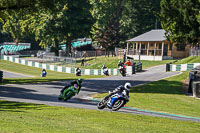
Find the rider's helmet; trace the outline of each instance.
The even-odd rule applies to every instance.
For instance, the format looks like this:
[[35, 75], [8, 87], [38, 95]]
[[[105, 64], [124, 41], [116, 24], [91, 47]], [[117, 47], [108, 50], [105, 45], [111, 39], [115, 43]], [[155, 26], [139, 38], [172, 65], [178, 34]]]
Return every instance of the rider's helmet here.
[[82, 79], [80, 77], [77, 81], [78, 84], [81, 84], [82, 83]]
[[128, 90], [132, 87], [130, 83], [128, 81], [127, 84], [126, 82], [124, 86], [126, 90], [127, 88]]
[[121, 63], [121, 60], [119, 60], [119, 63]]
[[106, 67], [104, 63], [103, 68]]

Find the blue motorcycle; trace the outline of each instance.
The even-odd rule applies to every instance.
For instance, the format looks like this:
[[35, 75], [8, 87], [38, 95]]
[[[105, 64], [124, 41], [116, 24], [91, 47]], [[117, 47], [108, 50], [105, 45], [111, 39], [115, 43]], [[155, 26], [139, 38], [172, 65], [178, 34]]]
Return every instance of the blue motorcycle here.
[[108, 108], [112, 110], [112, 111], [116, 111], [118, 110], [126, 104], [129, 100], [128, 96], [124, 95], [120, 93], [116, 93], [118, 94], [115, 94], [110, 97], [104, 97], [104, 99], [97, 104], [98, 109], [103, 109], [107, 107]]

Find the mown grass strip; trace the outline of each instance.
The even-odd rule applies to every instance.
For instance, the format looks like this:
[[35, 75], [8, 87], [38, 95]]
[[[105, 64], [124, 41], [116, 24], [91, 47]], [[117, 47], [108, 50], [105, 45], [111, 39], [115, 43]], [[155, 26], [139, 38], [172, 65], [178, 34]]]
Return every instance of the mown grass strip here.
[[[192, 117], [188, 116], [178, 115], [174, 114], [164, 113], [152, 111], [142, 109], [132, 108], [134, 107], [129, 107], [125, 106], [127, 107], [122, 107], [122, 108], [136, 111], [139, 111], [151, 113], [164, 115], [171, 116], [180, 117], [184, 118], [195, 119], [200, 120], [200, 118], [196, 117]], [[92, 98], [88, 99], [91, 101], [99, 102], [102, 100], [100, 99]]]
[[[200, 100], [186, 95], [187, 90], [183, 90], [183, 82], [181, 82], [187, 78], [188, 78], [188, 72], [184, 72], [181, 74], [176, 76], [153, 82], [143, 85], [135, 87], [133, 87], [130, 91], [130, 100], [127, 104], [127, 106], [139, 109], [149, 110], [149, 111], [165, 113], [181, 115], [195, 117], [200, 117]], [[100, 94], [94, 97], [97, 98], [102, 98], [108, 94], [106, 93], [102, 94]]]
[[122, 108], [133, 110], [145, 112], [156, 114], [159, 114], [169, 116], [173, 116], [177, 117], [186, 118], [193, 119], [200, 120], [200, 118], [196, 117], [186, 116], [174, 114], [165, 113], [150, 111], [148, 110], [138, 109], [130, 107], [124, 107]]
[[200, 61], [200, 56], [189, 56], [189, 57], [179, 60], [173, 64], [182, 64], [195, 63], [199, 63]]
[[[27, 78], [6, 78], [3, 80], [3, 84], [14, 84], [29, 83], [46, 82], [62, 80], [69, 80], [81, 78], [79, 77], [75, 76], [75, 74], [71, 74], [60, 72], [58, 72], [47, 70], [47, 77], [41, 77], [41, 73], [42, 69], [41, 68], [37, 68], [23, 65], [7, 61], [1, 60], [0, 63], [0, 70], [3, 70], [17, 73], [27, 75], [33, 76], [35, 77]], [[84, 79], [100, 77], [104, 77], [102, 76], [87, 75], [83, 75], [80, 77]]]
[[4, 133], [5, 132], [14, 133], [12, 132], [18, 133], [29, 132], [27, 133], [44, 132], [50, 133], [65, 132], [85, 132], [90, 133], [99, 132], [114, 132], [118, 133], [125, 132], [129, 133], [130, 132], [151, 132], [155, 133], [166, 132], [172, 133], [171, 132], [177, 133], [176, 132], [186, 133], [190, 132], [191, 133], [195, 133], [200, 132], [200, 123], [196, 122], [186, 121], [179, 121], [171, 119], [138, 115], [128, 114], [116, 112], [110, 112], [94, 110], [88, 110], [82, 109], [61, 107], [41, 105], [42, 104], [21, 103], [4, 101], [0, 101], [0, 113], [1, 111], [0, 120], [0, 132]]
[[[101, 56], [99, 57], [95, 57], [97, 58], [93, 57], [87, 58], [85, 60], [85, 66], [81, 66], [81, 59], [77, 59], [77, 63], [76, 66], [81, 68], [90, 69], [101, 69], [104, 64], [109, 68], [117, 68], [117, 63], [118, 65], [119, 60], [123, 61], [122, 59], [118, 59], [118, 57], [110, 57], [112, 56], [108, 57]], [[158, 65], [160, 65], [168, 63], [173, 61], [175, 60], [171, 60], [155, 61], [147, 61], [143, 60], [141, 61], [143, 65], [143, 67], [142, 65], [143, 69], [144, 69]], [[138, 63], [138, 60], [135, 60], [136, 63]]]

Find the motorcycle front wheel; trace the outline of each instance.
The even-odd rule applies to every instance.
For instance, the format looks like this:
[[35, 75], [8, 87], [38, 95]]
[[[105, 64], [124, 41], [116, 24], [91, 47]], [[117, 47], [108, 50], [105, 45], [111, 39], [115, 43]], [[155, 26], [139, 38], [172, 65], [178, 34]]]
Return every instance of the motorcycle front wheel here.
[[97, 105], [97, 108], [100, 109], [104, 109], [105, 108], [107, 103], [109, 99], [110, 98], [106, 96], [105, 98], [104, 96], [104, 99], [100, 101]]
[[105, 104], [105, 100], [104, 99], [98, 103], [97, 106], [98, 109], [104, 109], [106, 107]]
[[119, 99], [114, 102], [112, 107], [112, 111], [117, 111], [118, 110], [125, 104], [125, 100], [123, 99]]

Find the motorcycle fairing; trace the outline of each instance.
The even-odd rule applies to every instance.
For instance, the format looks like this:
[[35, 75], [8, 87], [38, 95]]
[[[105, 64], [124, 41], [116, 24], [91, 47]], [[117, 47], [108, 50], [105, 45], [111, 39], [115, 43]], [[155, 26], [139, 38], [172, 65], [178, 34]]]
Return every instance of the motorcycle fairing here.
[[116, 95], [111, 96], [110, 104], [110, 108], [112, 108], [114, 101], [115, 101], [123, 96], [119, 94], [114, 94]]

